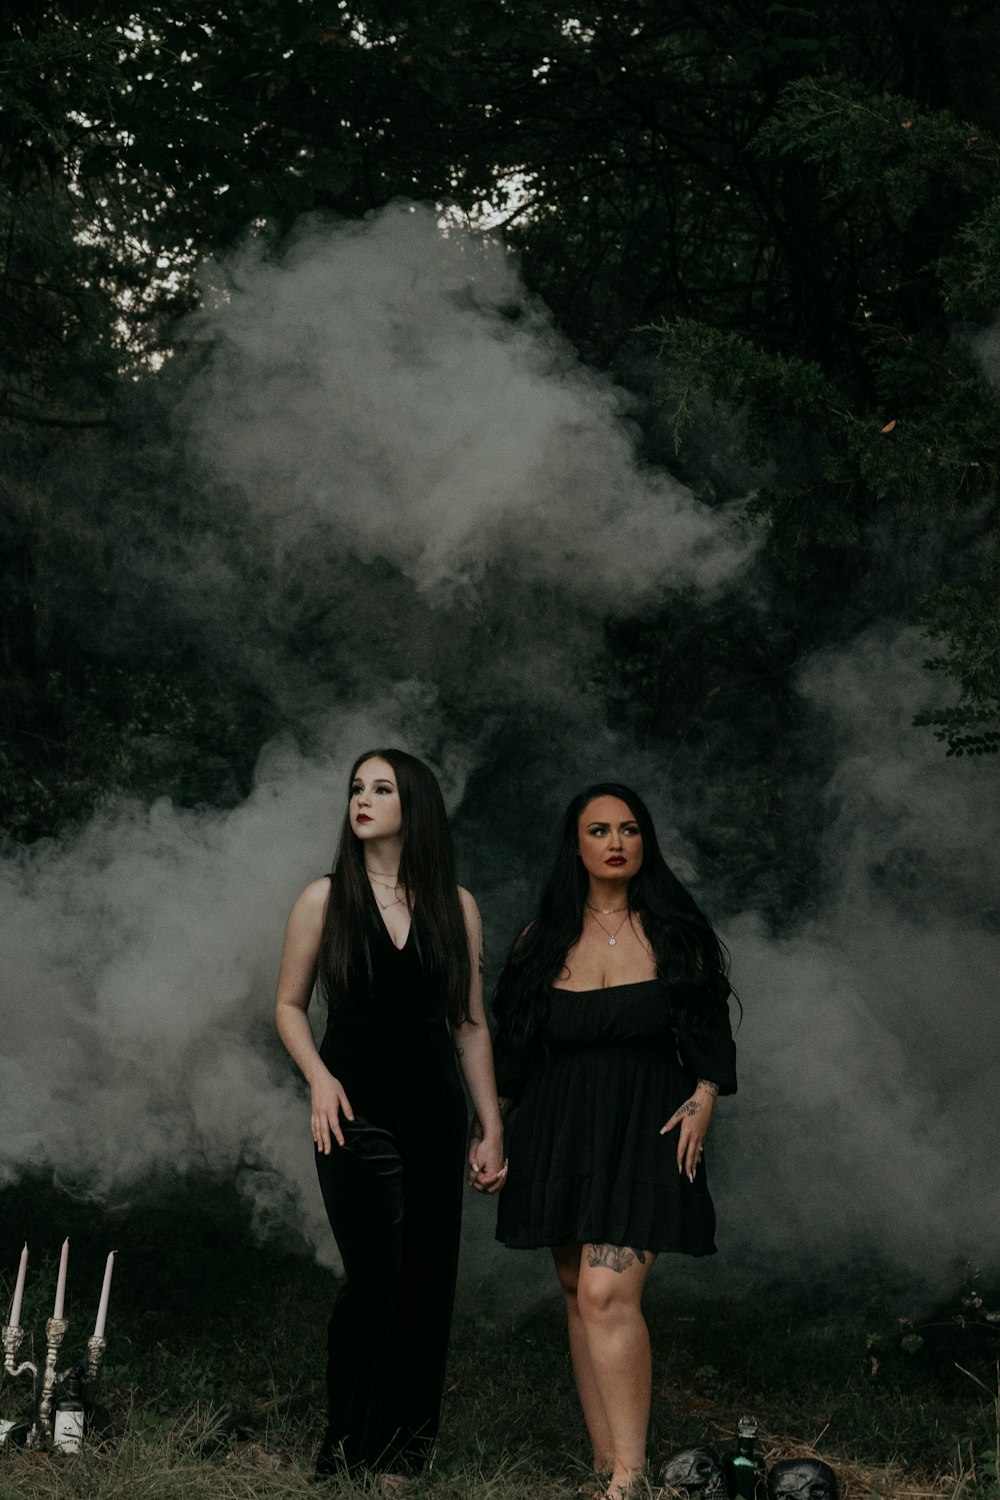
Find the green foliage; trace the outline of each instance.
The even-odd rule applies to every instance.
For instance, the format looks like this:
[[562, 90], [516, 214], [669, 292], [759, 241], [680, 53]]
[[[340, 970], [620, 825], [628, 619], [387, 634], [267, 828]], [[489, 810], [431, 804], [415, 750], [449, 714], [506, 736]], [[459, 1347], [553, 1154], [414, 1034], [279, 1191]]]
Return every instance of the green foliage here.
[[776, 110], [757, 134], [755, 149], [812, 163], [823, 169], [822, 197], [842, 206], [846, 195], [854, 195], [857, 207], [878, 205], [895, 229], [908, 228], [926, 209], [930, 196], [939, 201], [943, 192], [958, 200], [981, 192], [984, 179], [997, 171], [998, 145], [989, 135], [945, 110], [930, 110], [915, 100], [888, 93], [874, 95], [862, 85], [841, 78], [811, 76], [798, 79], [783, 90]]
[[994, 754], [1000, 752], [1000, 732], [992, 727], [1000, 717], [1000, 558], [995, 541], [991, 540], [982, 578], [966, 586], [944, 585], [930, 599], [926, 633], [946, 646], [943, 653], [928, 660], [928, 669], [947, 673], [961, 688], [958, 703], [917, 717], [917, 724], [934, 726], [935, 737], [948, 744], [947, 754], [956, 756]]
[[980, 212], [960, 227], [950, 252], [939, 259], [935, 268], [942, 284], [944, 305], [947, 311], [963, 317], [989, 320], [1000, 302], [1000, 196], [989, 202]]
[[13, 693], [26, 690], [23, 679], [13, 682], [6, 704], [6, 723], [0, 727], [0, 804], [4, 809], [3, 839], [30, 840], [48, 829], [76, 821], [93, 809], [96, 801], [118, 796], [168, 796], [183, 804], [227, 805], [248, 786], [250, 768], [235, 742], [237, 726], [224, 723], [228, 706], [204, 697], [208, 688], [191, 670], [172, 676], [106, 664], [87, 665], [79, 679], [55, 668], [31, 684], [31, 695], [18, 701]]
[[[1000, 402], [963, 344], [917, 336], [889, 338], [879, 329], [869, 341], [871, 383], [879, 393], [878, 407], [855, 405], [854, 393], [825, 376], [816, 363], [762, 349], [741, 336], [687, 321], [651, 327], [668, 368], [663, 390], [678, 454], [692, 420], [698, 393], [705, 392], [717, 409], [738, 412], [743, 456], [763, 477], [748, 514], [776, 526], [795, 524], [794, 548], [807, 557], [810, 545], [861, 545], [868, 524], [885, 511], [906, 512], [915, 525], [949, 519], [991, 499], [1000, 460], [998, 441]], [[784, 465], [774, 457], [795, 450], [802, 462]]]
[[[679, 318], [650, 327], [668, 370], [663, 395], [680, 455], [703, 392], [726, 424], [737, 414], [742, 455], [756, 476], [747, 515], [767, 527], [767, 548], [792, 589], [823, 587], [833, 571], [859, 600], [878, 578], [880, 607], [920, 624], [946, 648], [927, 664], [958, 682], [958, 703], [917, 716], [917, 724], [933, 725], [952, 755], [992, 753], [1000, 708], [1000, 635], [997, 630], [996, 488], [1000, 465], [1000, 397], [985, 376], [974, 341], [951, 330], [944, 314], [959, 303], [966, 312], [991, 287], [996, 251], [992, 182], [999, 151], [995, 140], [946, 112], [922, 110], [915, 101], [806, 78], [784, 89], [774, 115], [757, 135], [757, 150], [806, 163], [820, 172], [814, 183], [822, 203], [832, 205], [827, 252], [836, 275], [838, 255], [850, 249], [855, 266], [853, 316], [819, 362], [701, 323]], [[900, 548], [924, 559], [921, 568], [901, 577], [897, 562]], [[916, 265], [910, 241], [915, 232], [925, 263]], [[934, 245], [958, 248], [935, 258]]]
[[[267, 672], [213, 657], [210, 610], [169, 602], [136, 560], [158, 517], [183, 563], [200, 548], [234, 581], [225, 608], [247, 615], [255, 564], [231, 514], [199, 506], [143, 391], [153, 366], [172, 357], [175, 318], [196, 300], [195, 267], [254, 229], [279, 242], [305, 212], [357, 217], [401, 194], [449, 206], [456, 215], [496, 223], [575, 344], [635, 389], [649, 384], [647, 346], [633, 330], [654, 327], [666, 360], [673, 449], [659, 451], [655, 417], [640, 407], [649, 460], [669, 463], [707, 497], [752, 492], [749, 515], [766, 538], [753, 586], [765, 610], [733, 598], [685, 629], [686, 601], [668, 601], [648, 619], [608, 623], [607, 713], [692, 768], [700, 755], [732, 768], [727, 807], [743, 809], [719, 845], [702, 851], [727, 893], [750, 887], [773, 913], [810, 903], [811, 871], [789, 853], [823, 769], [804, 753], [792, 681], [803, 652], [844, 638], [882, 612], [925, 624], [937, 647], [936, 670], [958, 685], [958, 702], [924, 717], [957, 757], [995, 747], [995, 589], [988, 569], [1000, 430], [995, 393], [981, 378], [972, 324], [987, 324], [1000, 300], [1000, 199], [995, 191], [1000, 104], [1000, 16], [983, 0], [949, 13], [929, 1], [790, 5], [734, 0], [625, 0], [566, 11], [539, 0], [460, 0], [446, 8], [365, 1], [335, 8], [319, 0], [241, 0], [211, 13], [182, 3], [8, 5], [0, 26], [0, 530], [1, 785], [8, 833], [27, 839], [56, 829], [112, 792], [226, 802], [242, 791], [263, 738], [294, 719], [295, 686], [320, 673], [323, 644], [300, 609], [286, 633], [272, 618]], [[152, 661], [128, 624], [145, 580], [159, 627]], [[753, 833], [762, 818], [784, 852], [772, 876]], [[266, 578], [272, 604], [285, 585]]]

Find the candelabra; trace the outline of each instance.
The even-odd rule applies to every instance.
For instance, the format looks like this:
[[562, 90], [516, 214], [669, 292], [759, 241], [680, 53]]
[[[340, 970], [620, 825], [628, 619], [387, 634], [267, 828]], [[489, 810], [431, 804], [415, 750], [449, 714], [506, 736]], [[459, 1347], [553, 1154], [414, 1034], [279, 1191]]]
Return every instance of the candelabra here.
[[[57, 1409], [56, 1388], [66, 1383], [71, 1377], [82, 1378], [87, 1397], [93, 1404], [106, 1345], [105, 1337], [94, 1334], [87, 1340], [87, 1361], [82, 1370], [72, 1367], [59, 1371], [60, 1351], [69, 1326], [69, 1319], [50, 1317], [45, 1324], [46, 1352], [44, 1366], [29, 1360], [18, 1362], [18, 1354], [26, 1332], [20, 1325], [4, 1325], [2, 1329], [3, 1362], [6, 1373], [14, 1379], [25, 1377], [31, 1382], [31, 1422], [27, 1439], [29, 1447], [40, 1450], [77, 1451], [82, 1437], [82, 1411], [78, 1404], [62, 1413]], [[62, 1414], [68, 1420], [59, 1422]]]

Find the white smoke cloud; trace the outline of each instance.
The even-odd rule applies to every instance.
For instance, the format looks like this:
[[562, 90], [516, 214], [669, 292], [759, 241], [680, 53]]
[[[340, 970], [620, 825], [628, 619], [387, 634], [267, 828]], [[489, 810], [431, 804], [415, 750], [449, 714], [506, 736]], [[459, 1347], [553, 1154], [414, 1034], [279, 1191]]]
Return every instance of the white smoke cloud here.
[[[992, 1169], [998, 1146], [991, 1075], [995, 1062], [998, 935], [981, 922], [1000, 845], [986, 766], [949, 764], [907, 722], [923, 690], [919, 641], [877, 636], [809, 664], [802, 685], [839, 740], [841, 755], [829, 791], [830, 890], [822, 914], [777, 941], [750, 912], [725, 927], [747, 1016], [740, 1032], [741, 1093], [720, 1105], [712, 1152], [722, 1247], [740, 1263], [788, 1271], [804, 1252], [875, 1250], [911, 1270], [943, 1272], [961, 1257], [982, 1263], [998, 1207]], [[270, 1007], [284, 915], [299, 888], [327, 866], [340, 816], [345, 772], [360, 745], [399, 738], [400, 704], [370, 715], [344, 719], [329, 757], [309, 762], [280, 742], [263, 757], [256, 789], [244, 806], [218, 815], [130, 805], [103, 814], [70, 843], [44, 845], [0, 866], [0, 920], [5, 936], [5, 1055], [0, 1061], [3, 1113], [0, 1182], [40, 1168], [97, 1199], [126, 1195], [150, 1173], [204, 1169], [231, 1174], [259, 1209], [262, 1230], [294, 1224], [330, 1263], [334, 1252], [315, 1186], [304, 1099], [270, 1034]], [[661, 799], [660, 827], [677, 867], [667, 797], [646, 757], [624, 753], [623, 773]], [[478, 1270], [504, 1277], [507, 1256], [488, 1252], [492, 1213], [476, 1204], [468, 1228]], [[412, 692], [404, 698], [414, 748], [436, 732], [428, 702], [419, 726]], [[459, 802], [467, 766], [455, 752], [449, 800]], [[909, 884], [898, 877], [903, 856], [917, 862]]]
[[638, 463], [623, 396], [608, 379], [585, 369], [517, 278], [516, 267], [499, 242], [453, 229], [445, 236], [429, 210], [398, 203], [360, 223], [313, 223], [279, 260], [268, 260], [259, 244], [209, 276], [200, 331], [215, 343], [214, 355], [188, 406], [200, 462], [280, 519], [287, 536], [322, 522], [358, 557], [389, 556], [424, 588], [474, 582], [493, 560], [515, 561], [520, 576], [594, 591], [601, 606], [626, 596], [631, 603], [666, 583], [712, 586], [730, 577], [749, 550], [726, 516], [698, 504], [686, 488]]
[[[153, 1173], [202, 1169], [235, 1174], [265, 1221], [293, 1217], [327, 1258], [333, 1252], [317, 1196], [302, 1092], [275, 1041], [269, 1015], [284, 916], [300, 887], [329, 865], [347, 764], [362, 744], [381, 741], [431, 749], [451, 807], [459, 802], [486, 723], [513, 701], [586, 703], [580, 685], [608, 599], [672, 580], [713, 586], [735, 571], [747, 550], [727, 520], [698, 505], [685, 489], [638, 467], [619, 392], [577, 362], [496, 242], [440, 230], [428, 212], [399, 205], [361, 225], [311, 225], [278, 262], [251, 246], [237, 264], [215, 269], [198, 328], [212, 352], [185, 405], [190, 445], [215, 480], [248, 498], [248, 546], [268, 535], [253, 518], [270, 517], [276, 546], [322, 603], [332, 558], [338, 564], [336, 604], [374, 636], [348, 648], [373, 686], [356, 706], [338, 707], [315, 734], [326, 753], [309, 762], [280, 742], [265, 751], [252, 797], [229, 813], [182, 812], [167, 803], [109, 808], [71, 839], [38, 847], [0, 865], [0, 915], [5, 937], [5, 1054], [0, 1060], [0, 1183], [38, 1169], [96, 1198], [121, 1197]], [[261, 597], [259, 618], [247, 620], [248, 595], [209, 530], [203, 552], [166, 533], [161, 551], [147, 549], [149, 576], [176, 579], [177, 608], [231, 643], [233, 660], [258, 675], [282, 676], [280, 595]], [[400, 618], [354, 564], [387, 557], [434, 597]], [[441, 744], [437, 682], [450, 668], [470, 701], [463, 741]], [[479, 581], [500, 560], [506, 578], [455, 610], [453, 585]], [[289, 657], [291, 689], [322, 695]], [[592, 726], [591, 748], [612, 737]]]
[[743, 1091], [730, 1119], [724, 1117], [726, 1209], [734, 1217], [727, 1239], [744, 1253], [782, 1257], [805, 1250], [876, 1251], [912, 1272], [941, 1275], [962, 1261], [996, 1264], [994, 1227], [1000, 1202], [995, 1166], [1000, 1148], [992, 1084], [998, 1040], [996, 982], [1000, 945], [995, 902], [1000, 862], [1000, 821], [991, 766], [946, 761], [932, 738], [914, 731], [909, 720], [935, 690], [920, 666], [927, 649], [914, 632], [882, 629], [806, 665], [801, 683], [838, 750], [838, 764], [827, 791], [828, 824], [819, 832], [829, 886], [820, 913], [797, 932], [775, 942], [749, 913], [726, 929], [747, 1011], [741, 1036]]
[[[0, 1184], [39, 1168], [95, 1198], [122, 1196], [157, 1170], [231, 1173], [256, 1206], [263, 1230], [293, 1223], [328, 1261], [334, 1252], [317, 1192], [303, 1094], [272, 1035], [271, 1007], [283, 919], [299, 888], [329, 865], [349, 761], [366, 743], [402, 743], [437, 764], [451, 809], [461, 806], [471, 774], [483, 785], [493, 729], [518, 712], [527, 775], [517, 816], [553, 822], [564, 792], [609, 773], [636, 783], [656, 809], [663, 842], [686, 877], [690, 853], [673, 834], [685, 788], [671, 785], [661, 761], [609, 727], [587, 678], [604, 611], [630, 611], [676, 585], [712, 590], [738, 577], [747, 552], [728, 518], [637, 463], [620, 393], [576, 362], [495, 243], [441, 233], [425, 212], [396, 207], [359, 226], [313, 225], [279, 261], [252, 249], [226, 272], [216, 269], [199, 331], [214, 344], [186, 408], [193, 451], [204, 471], [245, 495], [321, 602], [331, 554], [344, 617], [362, 625], [350, 648], [357, 699], [331, 711], [312, 759], [279, 739], [264, 752], [252, 797], [232, 812], [182, 812], [166, 803], [108, 809], [79, 834], [0, 863], [0, 922], [4, 935], [4, 1051], [0, 1061]], [[995, 1049], [997, 817], [986, 765], [949, 762], [908, 723], [926, 694], [918, 642], [896, 629], [813, 660], [800, 685], [837, 757], [821, 840], [828, 887], [820, 914], [777, 941], [751, 912], [725, 925], [744, 1002], [741, 1095], [721, 1105], [712, 1148], [722, 1248], [788, 1273], [803, 1251], [878, 1249], [905, 1266], [943, 1269], [955, 1256], [985, 1254], [995, 1136], [986, 1069]], [[497, 823], [463, 868], [502, 949], [541, 873], [517, 864], [518, 828]], [[510, 1278], [529, 1257], [486, 1256], [492, 1206], [475, 1202], [467, 1216], [476, 1265]], [[424, 592], [417, 608], [363, 567], [384, 556]], [[261, 640], [283, 622], [255, 621]]]

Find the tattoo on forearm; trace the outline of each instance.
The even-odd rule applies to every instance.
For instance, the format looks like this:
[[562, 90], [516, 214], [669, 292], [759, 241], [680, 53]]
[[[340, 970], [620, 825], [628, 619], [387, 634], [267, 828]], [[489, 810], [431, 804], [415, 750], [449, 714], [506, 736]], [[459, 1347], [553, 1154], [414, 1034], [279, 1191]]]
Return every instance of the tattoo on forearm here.
[[609, 1244], [588, 1244], [586, 1248], [589, 1267], [605, 1267], [617, 1273], [621, 1273], [628, 1269], [634, 1262], [645, 1264], [645, 1251]]
[[719, 1085], [711, 1080], [699, 1079], [697, 1086], [706, 1091], [714, 1098], [718, 1096], [719, 1092]]

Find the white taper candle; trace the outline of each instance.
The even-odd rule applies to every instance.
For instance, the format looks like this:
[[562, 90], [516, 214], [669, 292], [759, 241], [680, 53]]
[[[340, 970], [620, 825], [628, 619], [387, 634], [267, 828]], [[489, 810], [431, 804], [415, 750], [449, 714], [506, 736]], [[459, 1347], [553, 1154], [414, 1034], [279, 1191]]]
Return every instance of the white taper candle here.
[[110, 1252], [107, 1258], [102, 1288], [94, 1331], [94, 1337], [103, 1337], [105, 1332], [115, 1252]]
[[19, 1267], [10, 1312], [9, 1322], [11, 1327], [19, 1327], [23, 1295], [25, 1286], [28, 1258], [28, 1248], [26, 1242], [20, 1256]]
[[61, 1320], [64, 1316], [65, 1293], [68, 1258], [68, 1247], [69, 1243], [68, 1238], [63, 1242], [61, 1253], [53, 1313], [53, 1318]]

